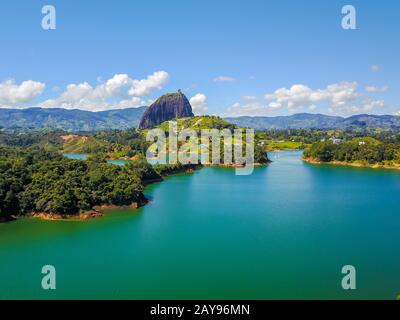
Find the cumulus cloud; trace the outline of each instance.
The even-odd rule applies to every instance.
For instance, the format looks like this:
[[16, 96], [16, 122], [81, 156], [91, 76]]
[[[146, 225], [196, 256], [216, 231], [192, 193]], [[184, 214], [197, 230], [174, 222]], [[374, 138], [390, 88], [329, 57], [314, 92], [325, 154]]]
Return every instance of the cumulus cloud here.
[[267, 105], [272, 109], [277, 109], [285, 107], [291, 112], [295, 112], [300, 107], [309, 107], [319, 102], [329, 102], [333, 108], [339, 108], [346, 105], [357, 97], [355, 91], [357, 87], [357, 82], [343, 82], [341, 83], [328, 85], [325, 89], [312, 90], [310, 87], [302, 84], [298, 84], [294, 85], [288, 89], [286, 88], [281, 88], [276, 90], [272, 93], [264, 95], [264, 98], [272, 101]]
[[365, 98], [357, 104], [354, 104], [346, 106], [340, 110], [333, 108], [332, 107], [328, 109], [329, 112], [335, 114], [342, 114], [347, 115], [352, 114], [367, 113], [373, 111], [377, 109], [385, 108], [385, 104], [384, 100], [374, 100], [369, 98]]
[[149, 76], [145, 79], [141, 80], [132, 80], [132, 86], [130, 90], [129, 91], [129, 95], [134, 96], [144, 96], [148, 95], [153, 91], [157, 89], [159, 90], [162, 89], [163, 85], [168, 81], [169, 77], [168, 73], [164, 71], [158, 71]]
[[190, 104], [191, 104], [193, 109], [193, 113], [197, 115], [201, 115], [206, 113], [208, 109], [207, 104], [207, 98], [204, 94], [200, 93], [198, 93], [190, 99]]
[[378, 93], [385, 92], [390, 88], [387, 85], [385, 86], [380, 87], [376, 86], [367, 86], [365, 89], [366, 92], [373, 93]]
[[383, 100], [374, 100], [357, 92], [358, 83], [354, 82], [342, 82], [329, 85], [322, 89], [312, 89], [308, 86], [303, 84], [297, 84], [293, 85], [289, 88], [280, 88], [271, 93], [264, 94], [264, 98], [268, 102], [262, 103], [255, 101], [244, 104], [236, 103], [227, 109], [227, 114], [235, 116], [244, 115], [268, 115], [279, 110], [286, 110], [292, 113], [307, 109], [313, 111], [322, 106], [327, 107], [329, 112], [333, 114], [344, 115], [371, 111], [378, 108], [382, 108], [386, 105]]
[[237, 80], [233, 77], [227, 76], [218, 76], [213, 79], [214, 82], [231, 82]]
[[40, 82], [30, 80], [24, 81], [20, 84], [16, 84], [14, 80], [8, 80], [0, 83], [0, 107], [20, 107], [27, 103], [31, 101], [42, 94], [45, 88], [45, 84]]
[[64, 92], [60, 96], [55, 99], [51, 99], [46, 101], [41, 104], [42, 107], [60, 107], [68, 109], [79, 109], [92, 111], [96, 111], [143, 106], [146, 102], [142, 100], [142, 97], [147, 96], [154, 91], [162, 88], [169, 78], [168, 72], [162, 71], [158, 71], [141, 80], [132, 79], [126, 74], [117, 74], [104, 82], [94, 87], [86, 82], [75, 84], [69, 84]]

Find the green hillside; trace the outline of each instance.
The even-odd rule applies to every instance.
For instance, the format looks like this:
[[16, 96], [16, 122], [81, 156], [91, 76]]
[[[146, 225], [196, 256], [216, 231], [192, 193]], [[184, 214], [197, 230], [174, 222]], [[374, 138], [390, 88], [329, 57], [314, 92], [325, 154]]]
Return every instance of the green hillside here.
[[63, 151], [66, 153], [89, 153], [104, 152], [107, 148], [107, 142], [97, 139], [92, 136], [80, 136], [70, 135], [68, 136], [64, 136], [65, 141], [63, 145]]
[[[188, 118], [183, 118], [172, 120], [177, 122], [177, 127], [179, 131], [185, 128], [190, 128], [199, 131], [203, 129], [217, 129], [219, 130], [224, 129], [228, 129], [232, 130], [239, 127], [219, 117], [215, 116], [196, 116]], [[165, 131], [169, 131], [169, 120], [156, 127]]]
[[[195, 117], [175, 119], [177, 126], [178, 131], [185, 129], [193, 129], [197, 132], [198, 136], [197, 142], [199, 145], [201, 141], [200, 136], [201, 130], [208, 129], [214, 129], [221, 130], [226, 129], [230, 130], [233, 135], [233, 129], [240, 129], [240, 127], [225, 120], [219, 117], [215, 116], [195, 116]], [[255, 163], [268, 163], [269, 161], [266, 151], [265, 146], [258, 137], [258, 135], [255, 135], [254, 152], [255, 159], [254, 160]], [[167, 121], [156, 127], [163, 130], [168, 135], [170, 123]], [[244, 155], [246, 152], [246, 143], [245, 132], [243, 129], [243, 136], [242, 141], [243, 145], [243, 149]], [[223, 162], [224, 141], [221, 137], [220, 153], [221, 151], [221, 161]], [[205, 148], [206, 147], [202, 146], [199, 151], [200, 154], [206, 152]], [[179, 141], [178, 144], [178, 148], [185, 144], [186, 146], [186, 142]], [[143, 130], [143, 136], [145, 139], [148, 130]], [[233, 145], [237, 144], [237, 140], [233, 139]], [[167, 149], [168, 147], [168, 139], [167, 142]], [[210, 152], [210, 158], [212, 153]]]

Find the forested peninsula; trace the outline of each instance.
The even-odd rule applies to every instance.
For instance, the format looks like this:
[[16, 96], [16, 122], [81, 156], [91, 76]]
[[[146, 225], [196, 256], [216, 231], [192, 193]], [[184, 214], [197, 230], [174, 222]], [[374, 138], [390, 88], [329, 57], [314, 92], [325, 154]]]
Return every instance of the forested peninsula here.
[[102, 215], [102, 209], [114, 206], [129, 206], [136, 208], [144, 205], [147, 201], [143, 193], [145, 185], [151, 182], [160, 181], [169, 174], [196, 169], [196, 165], [161, 165], [153, 166], [143, 161], [132, 162], [122, 167], [107, 163], [99, 157], [90, 158], [86, 161], [73, 160], [67, 159], [58, 152], [50, 151], [44, 147], [35, 145], [27, 148], [15, 147], [0, 147], [0, 220], [5, 221], [22, 216], [35, 216], [49, 218], [69, 218], [86, 219]]
[[[144, 195], [144, 187], [151, 182], [162, 181], [165, 176], [182, 172], [191, 172], [201, 167], [201, 164], [148, 164], [145, 154], [150, 145], [146, 140], [146, 130], [131, 129], [127, 130], [113, 130], [88, 133], [70, 133], [59, 131], [35, 130], [10, 132], [0, 131], [0, 221], [8, 221], [17, 217], [29, 216], [50, 219], [88, 219], [101, 216], [104, 209], [127, 206], [136, 208], [146, 204], [147, 200]], [[207, 128], [237, 128], [219, 117], [204, 116], [180, 119], [176, 119], [179, 127], [190, 127], [197, 131]], [[263, 164], [269, 161], [263, 146], [255, 144], [255, 161]], [[86, 161], [68, 159], [63, 155], [67, 153], [86, 154]], [[127, 164], [120, 166], [108, 163], [110, 159], [125, 159]], [[162, 123], [159, 127], [164, 128], [168, 123]]]
[[315, 164], [329, 164], [376, 168], [400, 169], [400, 144], [397, 140], [381, 141], [371, 137], [359, 137], [343, 141], [340, 139], [334, 139], [316, 142], [309, 147], [305, 149], [303, 157], [304, 161]]

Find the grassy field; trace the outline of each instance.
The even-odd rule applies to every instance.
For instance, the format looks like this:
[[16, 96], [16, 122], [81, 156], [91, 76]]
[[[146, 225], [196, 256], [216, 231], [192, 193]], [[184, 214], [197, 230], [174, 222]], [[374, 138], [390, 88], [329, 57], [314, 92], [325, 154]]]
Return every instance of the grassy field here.
[[63, 151], [66, 153], [88, 153], [96, 151], [99, 151], [105, 148], [106, 144], [104, 141], [101, 141], [90, 136], [79, 136], [72, 138], [65, 141], [63, 147]]
[[306, 148], [308, 145], [301, 142], [287, 141], [275, 141], [271, 142], [267, 142], [267, 150], [273, 151], [280, 150], [300, 150]]

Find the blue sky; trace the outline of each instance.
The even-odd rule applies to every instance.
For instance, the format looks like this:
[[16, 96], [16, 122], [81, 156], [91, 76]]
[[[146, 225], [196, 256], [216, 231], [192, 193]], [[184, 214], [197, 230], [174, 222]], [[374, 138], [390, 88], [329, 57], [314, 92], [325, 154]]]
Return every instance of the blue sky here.
[[[25, 1], [1, 1], [0, 8], [0, 108], [37, 106], [75, 108], [95, 111], [148, 104], [161, 94], [182, 89], [199, 113], [226, 115], [283, 115], [301, 112], [311, 112], [344, 115], [359, 113], [394, 114], [400, 112], [400, 41], [400, 2], [367, 0], [357, 1], [248, 0], [244, 1], [207, 0], [85, 1]], [[342, 7], [350, 3], [356, 8], [357, 30], [345, 30], [341, 27]], [[47, 4], [55, 6], [57, 15], [57, 30], [43, 30], [41, 7]]]

